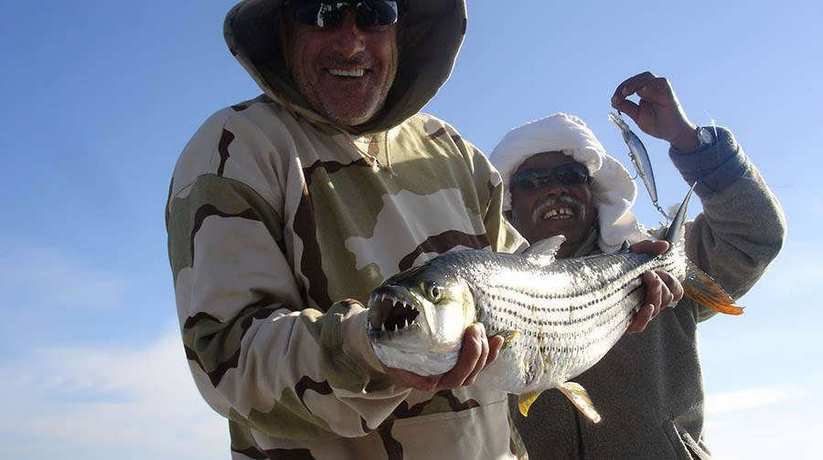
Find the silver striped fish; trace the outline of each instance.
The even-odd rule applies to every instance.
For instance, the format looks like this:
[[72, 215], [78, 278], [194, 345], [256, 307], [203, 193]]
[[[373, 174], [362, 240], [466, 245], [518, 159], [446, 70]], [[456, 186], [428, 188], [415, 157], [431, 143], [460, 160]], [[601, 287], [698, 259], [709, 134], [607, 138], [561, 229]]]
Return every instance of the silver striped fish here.
[[481, 250], [462, 250], [443, 254], [422, 265], [391, 277], [372, 293], [369, 302], [368, 334], [376, 355], [385, 366], [403, 369], [422, 375], [437, 375], [449, 371], [456, 363], [464, 329], [474, 322], [482, 322], [489, 336], [500, 335], [506, 340], [496, 360], [479, 375], [476, 384], [520, 395], [520, 412], [527, 416], [529, 407], [543, 390], [558, 388], [585, 415], [596, 422], [600, 419], [585, 389], [571, 380], [597, 363], [623, 335], [644, 298], [641, 277], [648, 270], [665, 270], [682, 281], [687, 294], [719, 312], [739, 315], [743, 311], [714, 281], [686, 261], [684, 240], [686, 209], [691, 190], [677, 212], [665, 238], [670, 244], [669, 251], [656, 257], [628, 252], [571, 259], [555, 260], [555, 254], [563, 239], [560, 235], [532, 247], [521, 255], [497, 253]]

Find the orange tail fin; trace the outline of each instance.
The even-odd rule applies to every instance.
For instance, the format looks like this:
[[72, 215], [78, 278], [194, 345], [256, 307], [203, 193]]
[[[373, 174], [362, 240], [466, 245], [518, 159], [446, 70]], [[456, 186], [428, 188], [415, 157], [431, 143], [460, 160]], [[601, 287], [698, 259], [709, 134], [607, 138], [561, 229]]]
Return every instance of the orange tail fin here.
[[686, 297], [703, 305], [717, 312], [730, 315], [742, 315], [744, 311], [743, 307], [734, 304], [735, 300], [710, 276], [689, 261], [687, 264], [687, 276], [683, 283], [684, 293]]

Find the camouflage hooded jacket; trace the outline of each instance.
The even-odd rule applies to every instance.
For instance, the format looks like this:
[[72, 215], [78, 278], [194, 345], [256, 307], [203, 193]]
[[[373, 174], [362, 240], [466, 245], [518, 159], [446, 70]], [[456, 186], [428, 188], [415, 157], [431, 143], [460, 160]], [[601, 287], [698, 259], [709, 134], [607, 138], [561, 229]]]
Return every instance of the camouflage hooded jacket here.
[[418, 112], [449, 75], [465, 32], [466, 12], [463, 0], [415, 0], [398, 27], [399, 68], [384, 110], [355, 134], [339, 129], [311, 110], [294, 85], [283, 63], [278, 33], [280, 0], [245, 0], [228, 13], [225, 29], [228, 47], [263, 89], [264, 95], [218, 112], [206, 121], [186, 147], [175, 169], [166, 211], [169, 250], [184, 346], [194, 378], [207, 403], [229, 420], [233, 458], [379, 458], [513, 458], [517, 449], [509, 422], [505, 394], [469, 387], [432, 394], [395, 386], [386, 377], [366, 338], [366, 310], [356, 301], [365, 302], [370, 291], [390, 275], [459, 246], [512, 252], [524, 243], [501, 216], [501, 178], [482, 155], [446, 123]]

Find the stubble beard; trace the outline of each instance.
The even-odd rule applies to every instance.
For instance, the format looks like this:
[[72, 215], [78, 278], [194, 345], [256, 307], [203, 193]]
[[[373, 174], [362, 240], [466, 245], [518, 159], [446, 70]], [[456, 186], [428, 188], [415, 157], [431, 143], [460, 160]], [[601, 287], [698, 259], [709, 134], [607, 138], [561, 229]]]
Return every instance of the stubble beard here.
[[[317, 84], [313, 84], [303, 77], [295, 75], [301, 93], [305, 95], [308, 103], [318, 112], [334, 124], [347, 127], [355, 127], [369, 122], [383, 109], [389, 93], [396, 77], [397, 67], [397, 50], [396, 45], [393, 49], [384, 78], [367, 73], [363, 78], [379, 78], [380, 81], [369, 81], [363, 83], [371, 86], [371, 91], [367, 91], [366, 97], [358, 100], [347, 101], [334, 101], [332, 97]], [[334, 59], [324, 67], [339, 67], [343, 68], [371, 63], [370, 58], [356, 57], [353, 60]]]

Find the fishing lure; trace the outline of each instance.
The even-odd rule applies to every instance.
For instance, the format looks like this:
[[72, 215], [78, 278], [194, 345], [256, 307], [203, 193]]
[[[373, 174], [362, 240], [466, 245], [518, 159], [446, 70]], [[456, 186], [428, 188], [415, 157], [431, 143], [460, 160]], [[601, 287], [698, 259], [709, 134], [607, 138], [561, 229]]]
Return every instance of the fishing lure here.
[[658, 197], [654, 175], [650, 159], [645, 146], [639, 138], [630, 128], [619, 112], [614, 113], [609, 113], [609, 118], [621, 131], [623, 138], [629, 149], [629, 156], [648, 193], [655, 208], [664, 216], [667, 221], [671, 220], [667, 213], [663, 210], [658, 201]]

